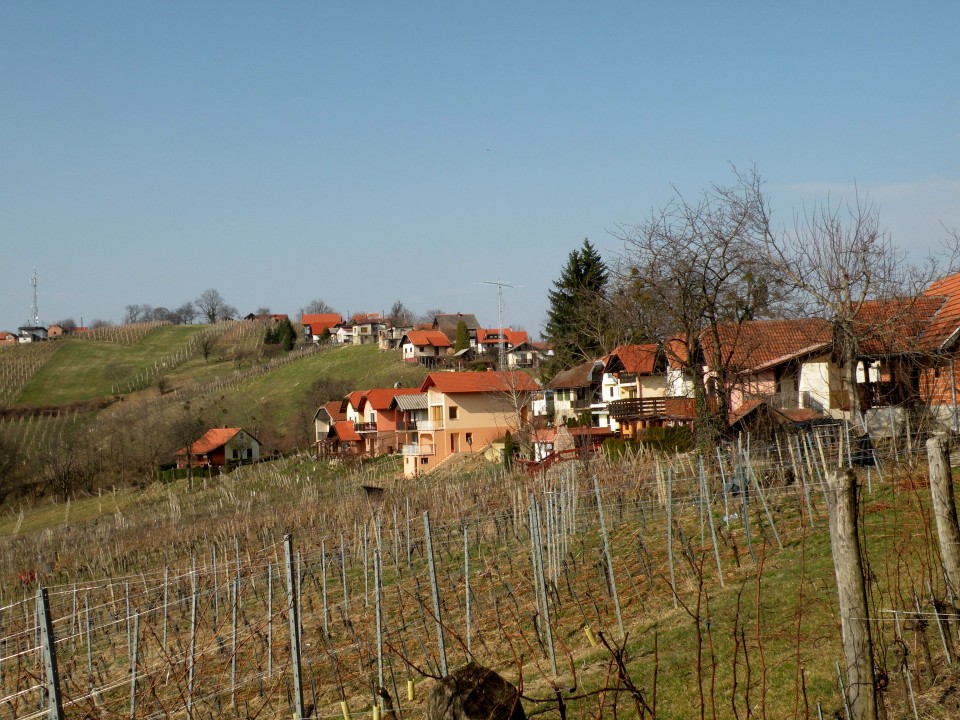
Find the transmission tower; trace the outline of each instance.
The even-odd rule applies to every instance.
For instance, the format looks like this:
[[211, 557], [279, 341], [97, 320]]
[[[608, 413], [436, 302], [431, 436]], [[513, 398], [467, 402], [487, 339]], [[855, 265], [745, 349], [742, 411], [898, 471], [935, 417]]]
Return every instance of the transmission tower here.
[[483, 284], [493, 285], [497, 287], [498, 291], [498, 329], [499, 339], [498, 341], [499, 353], [498, 357], [499, 367], [502, 371], [505, 367], [505, 347], [506, 343], [503, 334], [503, 287], [514, 288], [514, 285], [500, 281], [482, 281]]
[[40, 327], [40, 317], [38, 303], [37, 271], [35, 267], [31, 281], [33, 293], [32, 318], [33, 327]]

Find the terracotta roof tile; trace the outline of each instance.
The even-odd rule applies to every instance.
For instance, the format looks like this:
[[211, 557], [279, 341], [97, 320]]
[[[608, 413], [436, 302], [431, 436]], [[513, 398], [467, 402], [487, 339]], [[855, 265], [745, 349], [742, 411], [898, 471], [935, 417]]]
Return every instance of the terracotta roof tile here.
[[451, 342], [445, 334], [439, 331], [429, 330], [414, 330], [406, 333], [406, 337], [411, 344], [420, 347], [426, 346], [441, 347], [451, 347]]
[[[224, 445], [232, 439], [235, 435], [241, 431], [241, 428], [215, 428], [209, 430], [198, 440], [193, 443], [191, 447], [192, 454], [197, 455], [202, 455]], [[178, 451], [178, 454], [185, 454], [186, 447]]]
[[389, 409], [395, 397], [402, 395], [406, 395], [419, 394], [421, 391], [417, 388], [378, 388], [367, 391], [366, 395], [361, 405], [369, 403], [374, 410], [381, 411]]
[[724, 324], [717, 327], [720, 340], [720, 358], [716, 354], [716, 349], [705, 333], [704, 350], [708, 366], [715, 367], [725, 364], [732, 369], [743, 371], [756, 371], [777, 365], [792, 359], [827, 349], [831, 343], [831, 326], [828, 321], [817, 318], [783, 319], [751, 321], [740, 324]]
[[[479, 328], [477, 331], [477, 343], [483, 345], [491, 345], [495, 346], [500, 343], [499, 336], [500, 330], [496, 328]], [[509, 346], [516, 346], [529, 340], [527, 332], [522, 330], [514, 330], [510, 328], [503, 328], [503, 335], [506, 342]]]
[[928, 346], [939, 349], [954, 343], [960, 329], [960, 273], [954, 273], [931, 283], [924, 293], [925, 296], [938, 296], [946, 299], [932, 321], [925, 336], [925, 340]]
[[341, 316], [336, 313], [323, 313], [321, 314], [303, 314], [300, 321], [303, 326], [310, 326], [312, 334], [317, 335], [322, 334], [323, 330], [331, 328], [342, 322]]
[[334, 430], [339, 440], [344, 441], [350, 441], [357, 442], [361, 441], [361, 437], [356, 431], [352, 422], [344, 420], [345, 421], [339, 421], [334, 424]]
[[644, 344], [640, 345], [621, 345], [608, 354], [605, 359], [605, 372], [617, 372], [621, 371], [632, 374], [641, 375], [653, 375], [656, 371], [657, 360], [662, 357], [659, 347], [655, 344]]
[[862, 305], [855, 321], [855, 327], [859, 338], [860, 352], [865, 355], [881, 355], [898, 354], [939, 348], [951, 332], [950, 328], [956, 328], [956, 318], [952, 324], [946, 314], [938, 322], [939, 312], [950, 301], [942, 295], [923, 295], [916, 298], [901, 298], [867, 302]]
[[326, 403], [324, 407], [334, 422], [346, 420], [346, 414], [343, 409], [343, 400], [334, 400]]
[[448, 372], [432, 373], [428, 375], [420, 389], [424, 392], [431, 387], [435, 387], [441, 392], [446, 394], [457, 393], [478, 393], [522, 391], [526, 392], [538, 390], [539, 386], [531, 376], [518, 371], [490, 372]]

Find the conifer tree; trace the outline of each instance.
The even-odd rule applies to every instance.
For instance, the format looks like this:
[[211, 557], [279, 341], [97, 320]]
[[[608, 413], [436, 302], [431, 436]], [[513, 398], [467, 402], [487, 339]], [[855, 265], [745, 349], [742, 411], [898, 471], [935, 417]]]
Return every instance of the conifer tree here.
[[571, 252], [558, 280], [554, 281], [554, 289], [549, 292], [550, 307], [544, 336], [554, 345], [554, 357], [553, 364], [557, 369], [567, 367], [602, 354], [605, 350], [602, 341], [604, 334], [605, 314], [602, 310], [609, 277], [608, 268], [597, 251], [588, 239], [584, 239], [582, 246]]

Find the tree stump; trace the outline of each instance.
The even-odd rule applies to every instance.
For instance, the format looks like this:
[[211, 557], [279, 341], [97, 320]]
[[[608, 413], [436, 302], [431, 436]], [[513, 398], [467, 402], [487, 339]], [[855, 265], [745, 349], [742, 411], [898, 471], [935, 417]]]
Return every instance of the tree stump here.
[[438, 681], [431, 690], [427, 701], [426, 720], [526, 720], [517, 688], [494, 671], [472, 662]]

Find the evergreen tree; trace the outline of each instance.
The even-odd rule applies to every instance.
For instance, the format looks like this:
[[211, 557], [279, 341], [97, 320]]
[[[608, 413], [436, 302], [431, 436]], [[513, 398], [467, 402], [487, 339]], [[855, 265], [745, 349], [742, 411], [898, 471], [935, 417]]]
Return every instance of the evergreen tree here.
[[553, 344], [555, 356], [552, 363], [557, 370], [602, 355], [605, 350], [603, 340], [606, 333], [607, 314], [604, 301], [609, 277], [608, 268], [589, 240], [585, 239], [581, 247], [571, 252], [558, 280], [554, 281], [554, 289], [549, 292], [550, 307], [544, 335]]
[[463, 320], [459, 320], [456, 326], [456, 331], [454, 349], [455, 353], [470, 347], [470, 338], [469, 331], [466, 324]]

